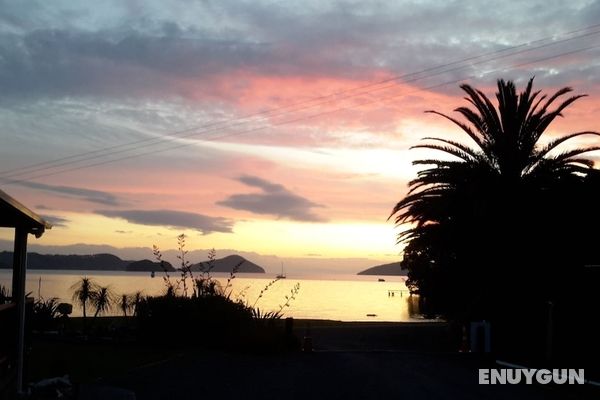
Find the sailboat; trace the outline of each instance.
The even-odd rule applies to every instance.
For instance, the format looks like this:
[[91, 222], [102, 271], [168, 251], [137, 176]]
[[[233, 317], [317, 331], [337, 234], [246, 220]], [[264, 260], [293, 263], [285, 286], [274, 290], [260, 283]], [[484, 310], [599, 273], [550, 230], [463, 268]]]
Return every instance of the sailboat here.
[[276, 276], [277, 279], [285, 279], [286, 277], [286, 275], [284, 273], [283, 266], [283, 262], [281, 262], [281, 273]]

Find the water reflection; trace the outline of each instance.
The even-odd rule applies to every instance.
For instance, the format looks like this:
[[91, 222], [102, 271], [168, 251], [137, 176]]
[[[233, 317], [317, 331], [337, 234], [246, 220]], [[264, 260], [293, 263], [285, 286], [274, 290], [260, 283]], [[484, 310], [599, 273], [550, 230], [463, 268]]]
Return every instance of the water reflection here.
[[[328, 319], [346, 321], [412, 321], [418, 317], [418, 299], [414, 296], [409, 296], [402, 277], [388, 277], [382, 282], [375, 277], [350, 275], [319, 277], [296, 277], [290, 276], [273, 284], [258, 298], [259, 294], [272, 279], [262, 274], [241, 274], [233, 280], [232, 300], [238, 299], [250, 305], [254, 304], [264, 310], [277, 310], [285, 301], [285, 297], [296, 283], [300, 283], [300, 290], [296, 298], [285, 311], [285, 316], [310, 319]], [[151, 278], [149, 273], [81, 271], [28, 271], [27, 290], [33, 297], [38, 297], [38, 288], [43, 298], [58, 297], [60, 302], [72, 302], [70, 287], [84, 275], [90, 277], [103, 286], [109, 285], [116, 294], [131, 294], [141, 289], [145, 295], [154, 295], [163, 293], [165, 288], [161, 275]], [[11, 271], [0, 271], [0, 284], [11, 286]], [[229, 274], [213, 274], [224, 285]], [[73, 316], [81, 315], [81, 308], [74, 307]], [[119, 315], [119, 309], [115, 306], [110, 314]], [[41, 277], [41, 287], [37, 287]]]

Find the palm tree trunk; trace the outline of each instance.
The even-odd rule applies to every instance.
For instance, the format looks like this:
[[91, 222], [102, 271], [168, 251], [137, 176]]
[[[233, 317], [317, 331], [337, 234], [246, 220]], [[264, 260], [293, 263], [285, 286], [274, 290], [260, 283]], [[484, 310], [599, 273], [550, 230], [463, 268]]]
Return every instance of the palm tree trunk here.
[[83, 313], [83, 328], [82, 328], [84, 336], [86, 333], [87, 335], [87, 319], [86, 306], [86, 302], [85, 299], [82, 303]]

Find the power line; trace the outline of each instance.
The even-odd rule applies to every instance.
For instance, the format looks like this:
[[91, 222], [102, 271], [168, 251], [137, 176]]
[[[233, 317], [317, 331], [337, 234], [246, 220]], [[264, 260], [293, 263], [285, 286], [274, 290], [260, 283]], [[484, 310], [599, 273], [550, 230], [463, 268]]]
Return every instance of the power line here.
[[[397, 97], [413, 93], [424, 90], [428, 90], [457, 83], [465, 80], [477, 77], [477, 75], [472, 75], [432, 85], [406, 93], [402, 92], [380, 99], [371, 100], [354, 106], [342, 107], [327, 111], [280, 122], [272, 125], [279, 126], [320, 117], [324, 115], [332, 114], [338, 112], [380, 102], [388, 101]], [[81, 169], [89, 168], [148, 155], [189, 146], [188, 143], [182, 143], [162, 149], [159, 149], [118, 158], [101, 161], [94, 163], [33, 176], [28, 178], [28, 180], [51, 176]], [[600, 44], [595, 45], [568, 51], [530, 61], [517, 64], [511, 67], [516, 68], [566, 56], [598, 48], [600, 48]], [[244, 131], [222, 135], [212, 139], [221, 139], [227, 137], [250, 133], [264, 129], [260, 127]], [[8, 184], [16, 184], [26, 182], [26, 179], [12, 179], [0, 178]], [[502, 70], [505, 68], [499, 68], [485, 73], [488, 74], [494, 73]]]
[[[238, 117], [233, 120], [239, 122], [232, 124], [232, 121], [215, 122], [196, 127], [178, 131], [160, 137], [146, 138], [123, 144], [115, 145], [66, 157], [0, 172], [0, 176], [7, 178], [28, 174], [49, 168], [54, 168], [74, 163], [87, 161], [98, 158], [103, 157], [105, 153], [118, 148], [118, 154], [128, 150], [123, 149], [140, 144], [165, 141], [173, 141], [175, 136], [187, 137], [207, 133], [206, 131], [194, 132], [199, 129], [215, 127], [209, 131], [250, 123], [246, 119], [263, 115], [263, 120], [267, 122], [267, 117], [283, 115], [311, 108], [323, 104], [322, 100], [333, 99], [338, 101], [366, 94], [372, 93], [372, 91], [360, 92], [341, 98], [334, 99], [341, 94], [355, 92], [360, 90], [411, 77], [416, 77], [404, 82], [408, 83], [461, 69], [467, 66], [462, 66], [448, 70], [443, 70], [437, 73], [419, 77], [419, 75], [466, 62], [482, 58], [491, 55], [498, 54], [554, 39], [557, 36], [549, 36], [537, 40], [485, 53], [429, 68], [419, 71], [393, 77], [380, 81], [305, 100], [286, 106]], [[500, 56], [470, 64], [470, 66], [531, 51], [587, 36], [594, 35], [599, 32], [586, 32], [584, 34], [560, 40], [555, 40], [549, 43]], [[560, 36], [566, 36], [586, 31], [600, 26], [597, 24], [564, 33]], [[396, 86], [392, 84], [375, 89], [374, 92]], [[299, 108], [292, 108], [301, 105], [313, 103], [316, 101], [319, 103]], [[139, 146], [132, 149], [137, 150]], [[275, 113], [282, 110], [283, 112]]]
[[[22, 176], [46, 169], [59, 167], [121, 153], [145, 147], [157, 145], [175, 140], [179, 137], [183, 138], [196, 136], [225, 128], [229, 128], [250, 123], [245, 119], [263, 115], [263, 121], [267, 121], [269, 117], [278, 116], [309, 109], [327, 102], [332, 98], [336, 101], [346, 100], [355, 97], [394, 87], [395, 84], [379, 87], [375, 86], [404, 79], [404, 83], [409, 83], [480, 64], [532, 51], [600, 33], [600, 31], [584, 32], [600, 26], [600, 23], [566, 33], [561, 36], [583, 32], [583, 34], [559, 40], [506, 54], [502, 54], [508, 51], [518, 49], [533, 43], [542, 43], [555, 37], [551, 36], [534, 41], [498, 50], [440, 65], [416, 72], [400, 75], [377, 82], [295, 103], [291, 105], [242, 116], [230, 121], [210, 123], [203, 126], [174, 132], [165, 136], [146, 138], [123, 144], [110, 146], [100, 149], [27, 166], [1, 172], [0, 177], [11, 178]], [[433, 74], [425, 74], [451, 66], [482, 58], [494, 54], [501, 54], [490, 59], [484, 59], [474, 63], [440, 71]], [[318, 103], [299, 108], [292, 108], [298, 106], [316, 102]], [[344, 93], [353, 93], [341, 98], [334, 98]], [[198, 132], [197, 129], [214, 127], [215, 128]], [[358, 91], [368, 87], [376, 87], [372, 90]], [[118, 151], [103, 154], [116, 149]], [[405, 80], [409, 77], [414, 77], [413, 79]], [[136, 146], [131, 149], [127, 147]]]
[[[114, 162], [170, 150], [187, 146], [189, 144], [185, 143], [165, 148], [118, 158], [103, 161], [78, 167], [64, 169], [30, 177], [29, 179], [33, 179], [55, 175], [79, 169], [102, 165]], [[273, 124], [274, 126], [278, 126], [315, 118], [325, 115], [332, 114], [342, 110], [351, 109], [378, 102], [382, 102], [403, 95], [420, 91], [416, 90], [408, 93], [400, 93], [380, 99], [377, 99], [352, 106], [341, 107], [328, 111], [301, 117]], [[538, 62], [549, 60], [599, 47], [599, 45], [598, 45], [561, 53], [560, 54], [546, 57], [532, 61], [519, 64], [514, 67], [527, 65]], [[264, 127], [259, 127], [240, 132], [225, 134], [212, 139], [217, 139], [255, 132], [265, 129]], [[452, 83], [456, 83], [471, 78], [476, 77], [476, 74], [471, 76], [450, 81], [420, 89], [421, 90], [427, 90], [447, 85]], [[501, 70], [501, 68], [486, 72], [489, 74]], [[12, 180], [12, 183], [17, 183], [24, 180]], [[170, 138], [173, 140], [179, 139], [177, 138]]]
[[[333, 98], [338, 101], [369, 94], [396, 86], [396, 84], [387, 85], [382, 87], [377, 86], [409, 77], [415, 77], [403, 82], [410, 83], [504, 58], [513, 56], [578, 39], [599, 34], [600, 31], [584, 32], [600, 26], [598, 24], [563, 34], [563, 36], [581, 32], [585, 33], [571, 37], [503, 54], [510, 50], [515, 50], [534, 43], [541, 43], [555, 37], [549, 37], [499, 50], [440, 65], [420, 71], [402, 75], [350, 89], [295, 103], [291, 105], [273, 109], [237, 118], [239, 120], [267, 114], [273, 114], [264, 116], [264, 122], [269, 117], [285, 115], [311, 108], [324, 103], [322, 100]], [[229, 121], [212, 123], [202, 126], [205, 128], [213, 126], [211, 130], [196, 132], [197, 127], [175, 132], [171, 135], [151, 138], [146, 138], [121, 145], [116, 145], [54, 160], [35, 164], [17, 169], [8, 170], [0, 174], [0, 178], [19, 181], [11, 178], [26, 176], [36, 172], [89, 161], [96, 159], [137, 150], [143, 147], [154, 146], [184, 138], [192, 137], [207, 133], [220, 131], [224, 128], [230, 128], [250, 123], [244, 120], [233, 124]], [[276, 126], [313, 118], [346, 109], [356, 108], [350, 106], [335, 109], [330, 112], [319, 113], [291, 120], [270, 124]], [[79, 168], [64, 169], [31, 177], [30, 179], [59, 174]], [[264, 129], [265, 126], [244, 131], [220, 136], [214, 139], [248, 133]], [[130, 157], [122, 157], [86, 165], [82, 168], [100, 165], [125, 159]], [[444, 69], [435, 73], [427, 73], [454, 65], [458, 65], [450, 69]], [[313, 103], [319, 101], [318, 103], [300, 108], [292, 109], [300, 105]], [[336, 97], [344, 93], [352, 93], [340, 99]], [[459, 64], [479, 59], [479, 61], [465, 65]], [[485, 59], [485, 56], [497, 54], [497, 56]], [[373, 87], [373, 90], [361, 90], [368, 87]], [[118, 149], [118, 150], [105, 154], [108, 150]], [[158, 151], [152, 151], [141, 154], [151, 154]], [[171, 146], [162, 151], [171, 150]], [[139, 145], [133, 148], [127, 148], [135, 145]]]

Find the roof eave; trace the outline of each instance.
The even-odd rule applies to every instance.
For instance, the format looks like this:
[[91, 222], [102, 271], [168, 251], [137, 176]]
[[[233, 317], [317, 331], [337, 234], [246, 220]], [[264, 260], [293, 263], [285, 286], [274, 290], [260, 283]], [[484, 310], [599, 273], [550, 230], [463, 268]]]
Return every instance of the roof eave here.
[[30, 233], [34, 235], [38, 238], [42, 236], [46, 229], [51, 229], [52, 225], [46, 221], [40, 216], [9, 195], [0, 189], [0, 200], [7, 204], [19, 213], [24, 219], [23, 223], [14, 227], [25, 227], [28, 231]]

